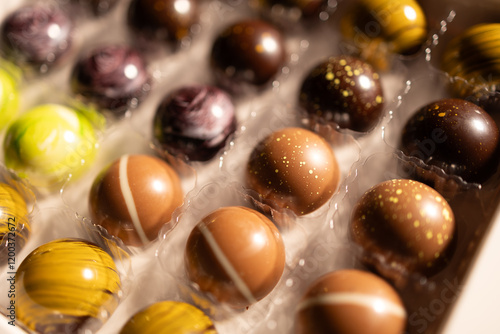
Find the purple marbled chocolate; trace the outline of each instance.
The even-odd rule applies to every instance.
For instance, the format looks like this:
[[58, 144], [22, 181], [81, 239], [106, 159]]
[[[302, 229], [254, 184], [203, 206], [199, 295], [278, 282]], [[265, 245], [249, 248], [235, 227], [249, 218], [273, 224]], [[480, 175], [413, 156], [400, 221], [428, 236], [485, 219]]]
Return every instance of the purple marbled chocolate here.
[[112, 45], [98, 48], [94, 50], [89, 54], [78, 61], [73, 70], [71, 78], [71, 88], [74, 93], [83, 97], [101, 108], [109, 110], [117, 114], [121, 114], [127, 110], [136, 107], [148, 94], [150, 90], [150, 76], [146, 68], [146, 65], [140, 53], [129, 47], [125, 46]]
[[4, 21], [2, 25], [1, 32], [2, 43], [1, 48], [6, 57], [19, 64], [27, 64], [35, 66], [50, 65], [56, 62], [65, 54], [69, 51], [72, 41], [72, 37], [73, 25], [70, 18], [63, 11], [52, 5], [40, 3], [25, 6], [18, 9], [9, 15]]
[[170, 153], [176, 155], [183, 155], [192, 161], [206, 161], [214, 157], [225, 145], [227, 139], [236, 130], [235, 110], [230, 96], [220, 89], [212, 86], [195, 85], [179, 88], [166, 96], [157, 109], [154, 121], [154, 136], [157, 144]]

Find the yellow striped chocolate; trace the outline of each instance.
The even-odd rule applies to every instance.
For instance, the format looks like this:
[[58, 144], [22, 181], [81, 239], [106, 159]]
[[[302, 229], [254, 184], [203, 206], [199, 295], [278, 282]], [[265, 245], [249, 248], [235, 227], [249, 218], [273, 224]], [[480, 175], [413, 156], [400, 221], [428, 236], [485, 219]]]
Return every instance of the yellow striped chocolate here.
[[140, 311], [133, 316], [129, 320], [121, 330], [120, 334], [206, 334], [216, 334], [215, 326], [207, 315], [197, 308], [187, 303], [175, 301], [163, 301], [151, 305]]
[[114, 311], [118, 303], [118, 295], [121, 287], [120, 278], [112, 258], [101, 248], [87, 241], [76, 239], [59, 239], [40, 246], [27, 256], [18, 269], [16, 277], [16, 301], [17, 319], [30, 329], [41, 333], [74, 332], [88, 319], [95, 318], [102, 320]]
[[[26, 242], [31, 230], [31, 227], [28, 220], [28, 210], [26, 201], [18, 191], [9, 185], [4, 183], [0, 183], [0, 239], [4, 245], [9, 245], [9, 243], [14, 243], [14, 251], [18, 251]], [[7, 235], [7, 239], [4, 239]]]

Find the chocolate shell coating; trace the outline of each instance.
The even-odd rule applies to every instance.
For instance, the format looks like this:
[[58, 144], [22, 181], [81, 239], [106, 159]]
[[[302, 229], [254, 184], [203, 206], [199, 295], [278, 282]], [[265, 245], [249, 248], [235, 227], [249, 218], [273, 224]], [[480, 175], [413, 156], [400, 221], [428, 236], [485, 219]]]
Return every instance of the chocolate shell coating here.
[[268, 82], [277, 75], [284, 63], [286, 55], [283, 37], [280, 31], [272, 25], [262, 20], [248, 20], [238, 22], [228, 27], [221, 32], [216, 39], [213, 44], [211, 52], [211, 63], [217, 77], [222, 84], [229, 89], [234, 85], [239, 85], [243, 83], [259, 86]]
[[300, 104], [309, 114], [317, 116], [321, 121], [334, 122], [342, 128], [347, 128], [361, 132], [368, 131], [377, 125], [383, 111], [383, 93], [379, 75], [369, 64], [359, 59], [348, 56], [331, 57], [315, 66], [308, 74], [304, 80], [300, 89], [299, 100]]
[[156, 238], [162, 226], [169, 222], [175, 209], [182, 205], [184, 196], [179, 177], [173, 169], [164, 161], [156, 157], [144, 155], [125, 155], [113, 162], [109, 167], [105, 168], [93, 182], [89, 197], [89, 207], [93, 222], [102, 226], [111, 234], [120, 238], [126, 245], [141, 246]]
[[37, 3], [24, 6], [16, 10], [4, 19], [1, 29], [1, 49], [5, 56], [18, 64], [27, 64], [33, 66], [50, 65], [55, 63], [63, 57], [70, 49], [72, 42], [72, 37], [73, 25], [70, 18], [61, 10], [54, 5], [37, 2]]
[[234, 106], [231, 97], [219, 88], [213, 86], [199, 85], [185, 86], [175, 90], [166, 96], [157, 109], [153, 123], [154, 131], [154, 138], [161, 147], [172, 154], [184, 156], [193, 161], [206, 161], [211, 159], [224, 147], [229, 136], [233, 134], [236, 129], [236, 122]]
[[418, 158], [428, 165], [437, 166], [449, 175], [458, 176], [469, 182], [484, 182], [498, 166], [499, 130], [493, 119], [480, 107], [470, 102], [460, 99], [442, 99], [429, 104], [421, 108], [411, 117], [404, 127], [401, 138], [400, 148], [405, 155]]
[[324, 204], [332, 197], [338, 186], [340, 177], [339, 167], [332, 149], [322, 137], [308, 130], [293, 127], [276, 131], [261, 141], [254, 149], [247, 164], [246, 179], [247, 186], [258, 194], [259, 198], [265, 203], [278, 210], [285, 208], [291, 210], [298, 215], [303, 215], [313, 212]]
[[149, 39], [155, 40], [176, 41], [188, 36], [192, 25], [198, 22], [199, 17], [198, 4], [199, 0], [133, 0], [130, 4], [128, 12], [128, 24], [134, 31]]
[[140, 102], [149, 94], [151, 79], [146, 68], [145, 62], [140, 54], [132, 48], [125, 46], [111, 45], [97, 48], [83, 57], [75, 64], [71, 77], [71, 88], [74, 93], [81, 96], [86, 100], [95, 104], [98, 108], [110, 110], [116, 114], [121, 114], [131, 108], [137, 107]]
[[188, 275], [191, 280], [198, 285], [200, 290], [210, 294], [218, 301], [235, 308], [243, 308], [255, 303], [270, 293], [278, 283], [284, 270], [285, 260], [284, 245], [279, 231], [267, 217], [257, 211], [243, 207], [223, 207], [211, 213], [200, 221], [192, 231], [188, 239], [185, 250], [185, 261]]
[[447, 250], [454, 235], [455, 227], [455, 220], [453, 212], [448, 203], [439, 193], [430, 187], [417, 181], [402, 179], [394, 179], [377, 184], [363, 194], [353, 209], [350, 228], [352, 238], [364, 251], [363, 260], [368, 266], [372, 266], [385, 277], [397, 280], [399, 275], [405, 275], [415, 272], [426, 275], [431, 275], [441, 269], [446, 264], [449, 255]]
[[395, 290], [386, 282], [374, 274], [358, 270], [348, 269], [329, 273], [319, 278], [309, 287], [298, 306], [298, 312], [296, 318], [296, 334], [325, 334], [336, 333], [397, 334], [402, 333], [405, 328], [407, 315], [401, 299]]

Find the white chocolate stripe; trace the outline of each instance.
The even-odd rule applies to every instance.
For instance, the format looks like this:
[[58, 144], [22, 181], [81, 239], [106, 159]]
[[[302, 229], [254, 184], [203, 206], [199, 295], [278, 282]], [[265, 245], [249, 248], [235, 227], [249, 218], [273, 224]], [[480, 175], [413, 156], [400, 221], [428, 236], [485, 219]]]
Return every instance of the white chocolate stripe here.
[[373, 309], [378, 313], [391, 314], [398, 317], [406, 318], [406, 311], [403, 307], [391, 301], [376, 296], [359, 293], [330, 293], [307, 299], [302, 302], [298, 305], [298, 309], [301, 310], [315, 305], [330, 304], [336, 305], [337, 304], [350, 304]]
[[149, 241], [144, 231], [138, 215], [137, 208], [136, 208], [132, 193], [128, 180], [127, 170], [128, 160], [128, 155], [124, 155], [120, 160], [119, 167], [119, 176], [121, 192], [122, 192], [128, 212], [135, 227], [135, 229], [141, 240], [143, 244], [147, 244]]
[[211, 233], [208, 229], [204, 224], [199, 224], [198, 227], [203, 236], [206, 240], [214, 253], [219, 262], [234, 283], [236, 287], [240, 292], [247, 300], [251, 304], [257, 302], [256, 298], [253, 295], [249, 288], [246, 284], [241, 278], [233, 266], [227, 258], [224, 253], [220, 248], [217, 242]]

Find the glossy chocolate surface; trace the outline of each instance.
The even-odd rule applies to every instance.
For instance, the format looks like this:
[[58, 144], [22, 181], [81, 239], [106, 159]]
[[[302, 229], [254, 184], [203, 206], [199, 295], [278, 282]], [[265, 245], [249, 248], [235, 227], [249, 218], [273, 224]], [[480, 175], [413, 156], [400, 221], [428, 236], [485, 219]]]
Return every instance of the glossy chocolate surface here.
[[281, 32], [271, 24], [261, 20], [247, 20], [238, 22], [226, 28], [219, 34], [214, 42], [211, 53], [211, 63], [217, 77], [222, 84], [229, 89], [234, 85], [245, 83], [253, 85], [262, 85], [268, 82], [277, 75], [284, 63], [286, 54], [283, 38]]
[[120, 238], [126, 245], [141, 246], [156, 238], [162, 226], [169, 222], [175, 209], [182, 205], [184, 196], [179, 177], [173, 169], [164, 161], [156, 157], [145, 155], [125, 155], [112, 163], [109, 167], [105, 168], [94, 181], [89, 197], [89, 208], [94, 223], [101, 225], [111, 234]]
[[151, 79], [147, 70], [145, 62], [142, 56], [135, 50], [126, 46], [111, 45], [97, 48], [81, 58], [75, 65], [71, 77], [71, 88], [74, 93], [83, 97], [85, 100], [95, 104], [99, 108], [109, 110], [117, 114], [121, 114], [126, 111], [137, 106], [149, 93]]
[[247, 186], [258, 194], [259, 198], [265, 203], [278, 210], [283, 209], [289, 209], [299, 216], [313, 212], [324, 204], [332, 197], [338, 186], [340, 175], [338, 164], [331, 147], [322, 137], [308, 130], [297, 128], [286, 128], [277, 131], [262, 140], [254, 149], [247, 164], [246, 179]]
[[130, 5], [128, 12], [128, 24], [134, 31], [149, 39], [171, 41], [180, 40], [185, 37], [189, 36], [192, 25], [199, 21], [198, 5], [199, 0], [133, 0]]
[[454, 214], [447, 201], [436, 191], [430, 187], [417, 181], [402, 179], [394, 179], [377, 184], [367, 191], [358, 201], [353, 210], [350, 225], [352, 239], [364, 250], [363, 261], [389, 279], [399, 279], [399, 275], [403, 276], [416, 272], [425, 275], [435, 273], [443, 267], [448, 259], [447, 249], [453, 239], [455, 231], [455, 219]]
[[185, 86], [175, 90], [167, 95], [160, 104], [157, 109], [154, 120], [154, 138], [162, 148], [172, 154], [184, 156], [191, 161], [206, 161], [214, 157], [225, 145], [228, 138], [236, 129], [235, 109], [231, 97], [222, 90], [212, 86], [194, 85], [192, 86]]
[[395, 290], [386, 282], [374, 274], [358, 270], [339, 270], [324, 275], [315, 281], [308, 289], [298, 305], [298, 312], [296, 316], [296, 334], [325, 334], [336, 333], [397, 334], [402, 333], [405, 328], [407, 315], [403, 303]]
[[336, 123], [342, 128], [347, 128], [357, 131], [367, 131], [376, 126], [383, 112], [383, 92], [379, 76], [372, 66], [362, 60], [348, 56], [331, 57], [315, 66], [305, 78], [300, 89], [299, 100], [300, 104], [307, 112], [323, 121]]
[[278, 283], [284, 270], [285, 260], [284, 245], [279, 231], [268, 218], [256, 211], [245, 207], [223, 207], [211, 213], [200, 221], [192, 231], [188, 239], [185, 250], [185, 258], [188, 276], [192, 281], [198, 285], [200, 290], [213, 296], [216, 300], [235, 308], [243, 308], [255, 303], [270, 293]]
[[418, 110], [409, 120], [404, 127], [400, 144], [400, 148], [405, 155], [419, 158], [425, 163], [442, 169], [449, 175], [458, 176], [469, 182], [481, 182], [487, 179], [498, 166], [499, 129], [493, 119], [479, 106], [461, 99], [442, 99], [429, 104]]
[[27, 5], [16, 10], [4, 19], [1, 29], [1, 49], [5, 56], [18, 64], [26, 64], [34, 66], [49, 65], [55, 63], [70, 50], [72, 39], [73, 24], [63, 11], [52, 5], [39, 2], [38, 3]]

